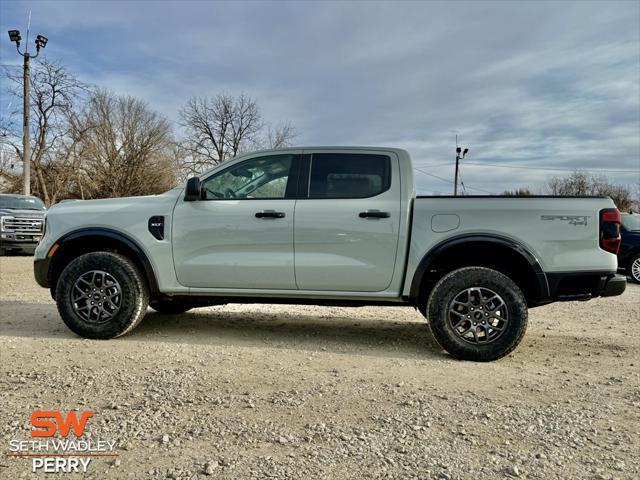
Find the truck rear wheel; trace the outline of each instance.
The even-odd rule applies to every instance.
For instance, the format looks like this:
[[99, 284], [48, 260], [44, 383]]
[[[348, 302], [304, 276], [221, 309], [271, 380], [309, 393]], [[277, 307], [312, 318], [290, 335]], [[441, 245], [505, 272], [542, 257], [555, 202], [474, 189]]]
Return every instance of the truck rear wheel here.
[[149, 299], [148, 289], [144, 277], [136, 266], [125, 256], [108, 252], [92, 252], [78, 257], [68, 264], [61, 274], [56, 287], [56, 301], [60, 315], [67, 326], [75, 333], [83, 337], [95, 339], [107, 339], [124, 335], [135, 327], [144, 317]]
[[438, 344], [454, 357], [465, 360], [480, 361], [492, 361], [507, 355], [517, 347], [525, 333], [528, 319], [528, 312], [525, 298], [518, 286], [510, 278], [499, 272], [485, 267], [466, 267], [449, 272], [434, 287], [430, 295], [426, 310], [430, 328]]

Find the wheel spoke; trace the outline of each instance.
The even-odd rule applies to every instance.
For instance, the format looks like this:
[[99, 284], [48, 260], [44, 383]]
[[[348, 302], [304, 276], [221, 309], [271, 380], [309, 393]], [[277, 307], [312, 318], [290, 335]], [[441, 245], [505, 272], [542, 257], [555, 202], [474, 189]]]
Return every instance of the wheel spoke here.
[[[487, 343], [488, 337], [487, 330], [483, 326], [479, 326], [476, 330], [476, 336], [478, 343]], [[484, 335], [482, 337], [478, 336], [478, 332], [480, 332]]]
[[463, 317], [459, 319], [457, 323], [453, 324], [453, 328], [457, 329], [465, 320], [469, 320], [464, 317]]
[[[499, 297], [497, 295], [491, 298], [491, 300], [484, 303], [484, 305], [487, 309], [489, 312], [493, 312], [505, 305], [503, 300]], [[496, 302], [494, 304], [494, 300], [495, 298]]]

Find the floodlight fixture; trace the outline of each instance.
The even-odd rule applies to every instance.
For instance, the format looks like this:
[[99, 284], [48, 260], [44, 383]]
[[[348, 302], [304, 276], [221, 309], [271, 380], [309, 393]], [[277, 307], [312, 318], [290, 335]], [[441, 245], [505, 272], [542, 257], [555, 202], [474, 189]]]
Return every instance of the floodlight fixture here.
[[19, 30], [9, 30], [8, 33], [11, 42], [15, 42], [17, 45], [17, 47], [19, 47], [21, 38]]
[[47, 37], [45, 37], [42, 35], [37, 35], [35, 42], [37, 51], [41, 50], [39, 49], [41, 48], [45, 48], [46, 45], [48, 41]]

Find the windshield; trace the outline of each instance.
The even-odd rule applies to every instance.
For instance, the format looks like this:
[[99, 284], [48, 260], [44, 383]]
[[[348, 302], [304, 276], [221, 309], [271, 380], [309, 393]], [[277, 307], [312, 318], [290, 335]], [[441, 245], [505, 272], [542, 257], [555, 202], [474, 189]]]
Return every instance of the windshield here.
[[633, 215], [628, 214], [624, 215], [621, 215], [622, 224], [626, 230], [631, 231], [640, 231], [640, 215]]
[[20, 196], [8, 196], [2, 195], [0, 198], [0, 209], [17, 209], [44, 211], [46, 209], [44, 204], [41, 200], [36, 197]]

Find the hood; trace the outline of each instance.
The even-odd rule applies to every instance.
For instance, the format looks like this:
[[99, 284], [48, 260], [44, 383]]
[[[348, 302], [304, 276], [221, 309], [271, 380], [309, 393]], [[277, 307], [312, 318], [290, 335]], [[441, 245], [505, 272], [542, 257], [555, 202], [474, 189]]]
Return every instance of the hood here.
[[31, 218], [44, 218], [46, 211], [40, 210], [18, 209], [14, 209], [0, 208], [0, 216], [12, 216], [18, 218], [22, 218], [26, 217]]
[[54, 214], [70, 212], [94, 212], [99, 213], [103, 212], [132, 211], [140, 208], [144, 209], [154, 205], [158, 206], [174, 202], [178, 196], [182, 194], [183, 188], [178, 187], [158, 195], [125, 197], [85, 200], [66, 200], [52, 206], [49, 210], [49, 214]]

